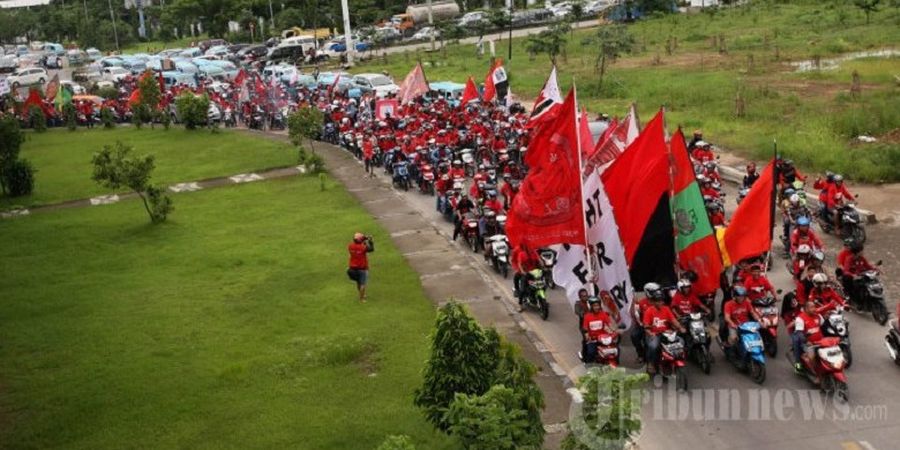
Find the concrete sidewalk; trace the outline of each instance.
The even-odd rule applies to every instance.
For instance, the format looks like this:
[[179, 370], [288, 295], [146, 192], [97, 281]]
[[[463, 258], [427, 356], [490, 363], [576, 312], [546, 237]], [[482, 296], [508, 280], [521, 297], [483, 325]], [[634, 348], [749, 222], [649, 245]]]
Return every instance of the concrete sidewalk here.
[[[444, 304], [450, 297], [463, 302], [482, 325], [493, 326], [508, 340], [521, 347], [523, 356], [538, 367], [536, 380], [544, 394], [546, 404], [542, 417], [547, 433], [545, 448], [558, 449], [565, 432], [564, 425], [569, 413], [570, 397], [565, 390], [572, 385], [541, 343], [531, 331], [513, 306], [514, 302], [486, 272], [487, 268], [484, 264], [476, 264], [465, 250], [452, 244], [446, 232], [409, 205], [393, 190], [387, 177], [381, 176], [374, 179], [366, 177], [363, 166], [347, 152], [335, 146], [317, 142], [316, 151], [326, 161], [326, 168], [392, 236], [392, 240], [414, 270], [418, 271], [424, 291], [436, 305]], [[267, 137], [286, 140], [287, 136], [268, 133]]]

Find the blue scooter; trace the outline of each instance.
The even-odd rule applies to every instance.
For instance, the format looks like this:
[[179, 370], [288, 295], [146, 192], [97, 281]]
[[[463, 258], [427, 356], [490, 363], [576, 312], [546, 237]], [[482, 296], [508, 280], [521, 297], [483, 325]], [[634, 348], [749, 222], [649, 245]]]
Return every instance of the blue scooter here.
[[[739, 338], [737, 343], [732, 347], [727, 346], [721, 335], [717, 339], [727, 358], [735, 367], [742, 371], [747, 372], [752, 380], [758, 384], [762, 384], [765, 380], [766, 376], [766, 360], [764, 352], [764, 345], [763, 340], [759, 332], [761, 326], [758, 322], [752, 321], [748, 321], [738, 327], [738, 332]], [[720, 326], [725, 330], [728, 326], [723, 322]]]

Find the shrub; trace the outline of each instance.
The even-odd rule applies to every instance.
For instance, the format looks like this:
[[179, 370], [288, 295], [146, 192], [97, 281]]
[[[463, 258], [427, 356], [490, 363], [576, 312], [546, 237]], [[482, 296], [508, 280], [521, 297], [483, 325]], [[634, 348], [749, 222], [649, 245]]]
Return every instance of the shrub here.
[[63, 106], [62, 113], [63, 118], [66, 126], [70, 131], [74, 131], [77, 126], [77, 114], [75, 108], [71, 103], [68, 103]]
[[319, 136], [324, 122], [324, 115], [318, 108], [312, 107], [303, 107], [288, 116], [287, 121], [290, 141], [295, 145], [300, 146], [304, 137], [311, 141]]
[[152, 223], [159, 223], [165, 221], [168, 213], [173, 209], [171, 200], [167, 196], [163, 187], [151, 185], [150, 180], [152, 172], [155, 167], [153, 155], [131, 156], [130, 153], [133, 148], [118, 141], [114, 147], [107, 145], [99, 152], [95, 153], [92, 158], [94, 168], [92, 179], [102, 186], [112, 189], [118, 189], [126, 187], [138, 194], [141, 198]]
[[[519, 397], [513, 389], [500, 385], [494, 385], [484, 396], [456, 394], [447, 414], [447, 420], [450, 425], [450, 432], [459, 438], [465, 448], [476, 450], [495, 450], [539, 449], [543, 440], [543, 433], [537, 434], [532, 431], [534, 424], [528, 419], [528, 412], [522, 409]], [[537, 426], [542, 429], [539, 421]]]
[[43, 132], [47, 130], [46, 118], [44, 114], [42, 109], [36, 105], [31, 105], [28, 110], [28, 122], [29, 126], [37, 132]]
[[409, 437], [405, 435], [391, 435], [386, 438], [377, 448], [376, 450], [415, 450], [415, 447]]
[[184, 125], [186, 129], [192, 130], [206, 123], [209, 106], [209, 99], [206, 95], [198, 96], [188, 92], [184, 92], [176, 98], [176, 103], [177, 117]]
[[97, 95], [105, 99], [109, 100], [113, 100], [118, 99], [119, 93], [117, 88], [110, 86], [105, 87], [101, 88], [97, 91]]
[[35, 171], [29, 161], [24, 159], [18, 159], [5, 167], [2, 176], [5, 189], [9, 196], [16, 197], [29, 194], [33, 191], [34, 183], [34, 173]]
[[103, 123], [104, 128], [110, 129], [115, 127], [116, 123], [115, 118], [111, 109], [107, 107], [102, 107], [100, 113], [101, 122]]
[[18, 122], [14, 116], [9, 115], [0, 118], [0, 169], [17, 160], [20, 152], [21, 146], [25, 139], [25, 137], [21, 130]]
[[573, 411], [567, 424], [569, 432], [562, 443], [562, 450], [590, 450], [599, 449], [620, 450], [626, 448], [639, 433], [642, 426], [640, 415], [641, 404], [641, 386], [649, 379], [645, 373], [629, 374], [623, 369], [605, 367], [601, 369], [593, 368], [577, 382], [580, 399], [573, 404]]

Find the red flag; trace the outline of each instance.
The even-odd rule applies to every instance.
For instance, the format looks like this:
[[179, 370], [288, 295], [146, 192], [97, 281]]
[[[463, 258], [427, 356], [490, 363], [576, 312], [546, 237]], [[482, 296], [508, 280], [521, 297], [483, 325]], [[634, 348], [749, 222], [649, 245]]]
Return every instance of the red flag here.
[[[23, 115], [27, 115], [29, 109], [31, 105], [37, 106], [41, 109], [45, 116], [46, 117], [50, 116], [50, 113], [47, 106], [46, 106], [37, 89], [30, 87], [28, 96], [23, 104]], [[49, 108], [51, 112], [53, 108]]]
[[247, 77], [247, 75], [244, 69], [240, 69], [238, 73], [233, 80], [232, 84], [236, 86], [242, 86]]
[[399, 103], [397, 99], [380, 99], [376, 101], [375, 113], [378, 120], [382, 120], [386, 118], [389, 113], [391, 117], [397, 118], [398, 114], [399, 108]]
[[[551, 120], [558, 114], [562, 101], [557, 79], [556, 67], [554, 65], [550, 74], [536, 100], [535, 100], [531, 115], [526, 124], [526, 128], [532, 128]], [[582, 141], [582, 150], [588, 148]]]
[[482, 101], [486, 103], [496, 99], [503, 101], [506, 97], [508, 85], [508, 81], [506, 73], [503, 67], [503, 62], [501, 58], [497, 58], [494, 64], [488, 73], [485, 80]]
[[160, 90], [160, 91], [164, 95], [166, 91], [165, 82], [161, 71], [157, 73], [157, 77]]
[[629, 265], [631, 266], [648, 222], [656, 209], [660, 199], [669, 189], [669, 167], [668, 152], [664, 136], [663, 111], [661, 110], [622, 155], [616, 159], [603, 173], [601, 177], [611, 204]]
[[607, 128], [603, 132], [599, 138], [595, 146], [591, 149], [583, 149], [586, 153], [588, 160], [591, 160], [613, 135], [616, 131], [618, 126], [618, 118], [613, 118], [608, 124]]
[[267, 89], [261, 78], [257, 77], [255, 80], [254, 91], [255, 89], [256, 95], [260, 98], [267, 98]]
[[470, 101], [477, 100], [479, 96], [478, 90], [471, 75], [468, 79], [460, 102], [460, 106], [463, 107]]
[[715, 292], [720, 286], [720, 275], [723, 269], [716, 236], [706, 213], [705, 206], [695, 176], [694, 169], [687, 151], [681, 128], [671, 137], [670, 146], [673, 178], [670, 204], [675, 232], [675, 246], [678, 253], [677, 259], [680, 267], [685, 270], [692, 270], [698, 277], [695, 286], [696, 292], [702, 295]]
[[600, 139], [597, 144], [591, 155], [590, 164], [597, 167], [607, 164], [615, 159], [636, 139], [639, 134], [639, 125], [636, 110], [636, 108], [632, 105], [627, 116], [622, 121], [617, 123], [616, 127], [612, 130], [608, 129], [610, 134], [607, 139]]
[[129, 106], [133, 107], [139, 103], [140, 101], [140, 90], [138, 89], [134, 89], [130, 95], [128, 101]]
[[582, 207], [580, 166], [579, 162], [577, 104], [574, 89], [568, 95], [557, 118], [541, 128], [534, 138], [543, 149], [541, 157], [530, 164], [530, 169], [513, 201], [508, 217], [506, 229], [512, 248], [519, 249], [521, 245], [533, 250], [548, 245], [565, 243], [584, 245], [584, 216]]
[[419, 62], [405, 78], [400, 86], [397, 96], [400, 101], [400, 104], [405, 104], [413, 101], [418, 96], [426, 94], [429, 90], [429, 86], [422, 67], [420, 63]]
[[747, 195], [738, 206], [727, 228], [719, 231], [718, 237], [724, 265], [728, 266], [744, 259], [757, 256], [770, 250], [771, 245], [774, 208], [774, 160], [767, 165], [751, 188]]
[[583, 161], [586, 155], [585, 152], [589, 149], [593, 148], [593, 138], [589, 126], [589, 120], [587, 111], [583, 109], [579, 118], [579, 125], [580, 141]]

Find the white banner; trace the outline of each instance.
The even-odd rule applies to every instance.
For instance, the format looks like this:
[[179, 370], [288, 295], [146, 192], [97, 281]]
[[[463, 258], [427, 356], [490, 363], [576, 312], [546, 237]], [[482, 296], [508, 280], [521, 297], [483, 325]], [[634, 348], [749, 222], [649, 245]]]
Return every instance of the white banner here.
[[609, 291], [616, 305], [603, 305], [608, 310], [615, 308], [619, 311], [607, 311], [612, 314], [617, 313], [621, 324], [628, 328], [631, 323], [630, 309], [633, 298], [633, 288], [631, 284], [624, 251], [610, 204], [597, 171], [593, 171], [584, 182], [584, 207], [587, 229], [587, 238], [591, 252], [592, 271], [588, 271], [584, 245], [558, 245], [553, 247], [558, 253], [557, 263], [553, 271], [554, 281], [565, 289], [569, 301], [573, 306], [577, 300], [577, 291], [593, 283], [595, 295], [602, 291]]
[[9, 85], [6, 79], [4, 79], [6, 78], [0, 79], [0, 95], [4, 95], [11, 92]]

